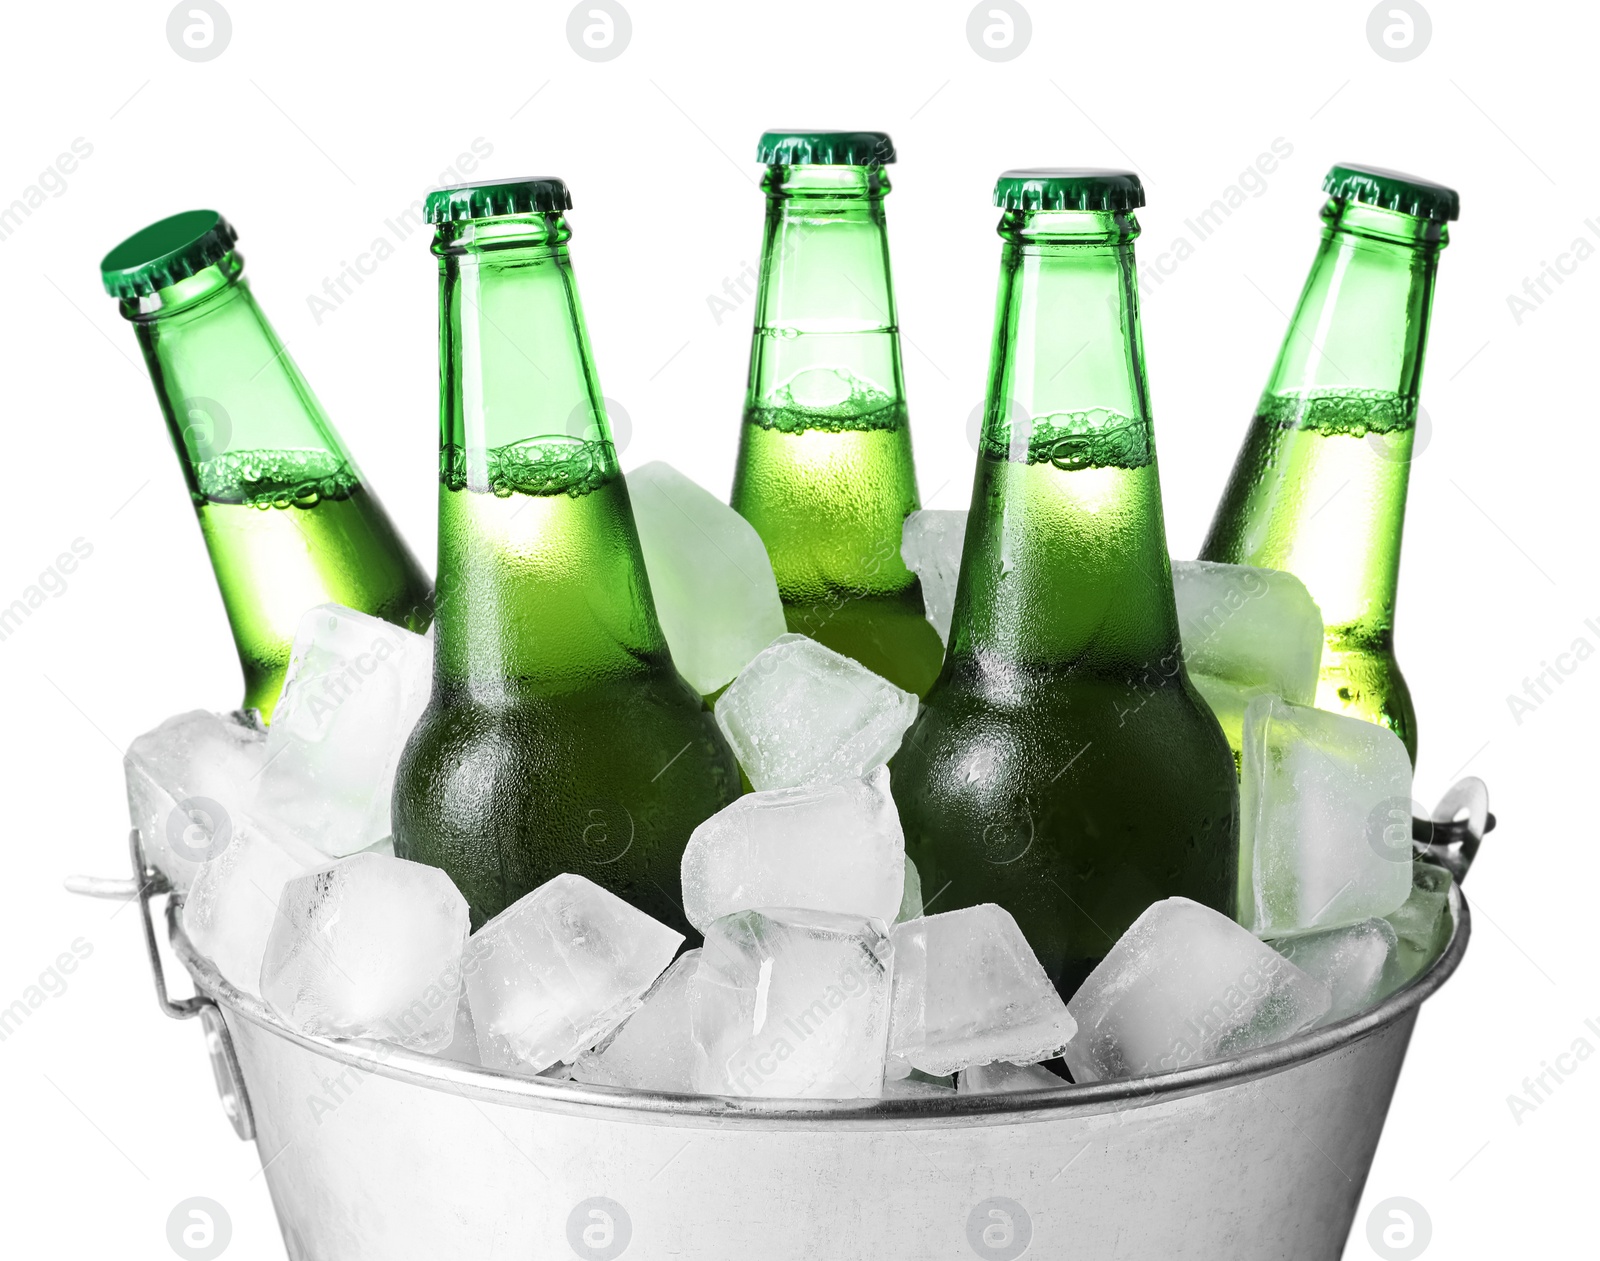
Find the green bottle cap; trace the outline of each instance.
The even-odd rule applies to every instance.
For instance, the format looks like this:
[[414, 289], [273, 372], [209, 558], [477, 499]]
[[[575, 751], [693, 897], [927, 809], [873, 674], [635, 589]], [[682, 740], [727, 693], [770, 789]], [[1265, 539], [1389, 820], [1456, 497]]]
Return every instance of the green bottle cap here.
[[789, 130], [775, 129], [763, 132], [758, 145], [758, 160], [767, 165], [810, 165], [879, 166], [896, 162], [896, 155], [892, 140], [887, 133], [876, 131], [816, 130]]
[[110, 296], [125, 299], [146, 296], [189, 277], [221, 260], [233, 247], [237, 237], [235, 230], [217, 211], [194, 210], [167, 217], [134, 233], [107, 253], [101, 263], [103, 285]]
[[1073, 210], [1106, 212], [1127, 211], [1142, 207], [1145, 203], [1141, 181], [1137, 175], [1126, 171], [1092, 168], [1031, 168], [1009, 170], [999, 175], [994, 192], [994, 204], [1006, 210], [1037, 211]]
[[1459, 198], [1456, 190], [1400, 172], [1377, 167], [1340, 162], [1331, 168], [1323, 183], [1323, 191], [1335, 198], [1371, 205], [1429, 220], [1452, 221], [1459, 216]]
[[573, 208], [570, 193], [563, 180], [553, 177], [524, 177], [502, 180], [467, 183], [435, 189], [428, 193], [425, 203], [425, 218], [431, 224], [493, 217], [559, 213]]

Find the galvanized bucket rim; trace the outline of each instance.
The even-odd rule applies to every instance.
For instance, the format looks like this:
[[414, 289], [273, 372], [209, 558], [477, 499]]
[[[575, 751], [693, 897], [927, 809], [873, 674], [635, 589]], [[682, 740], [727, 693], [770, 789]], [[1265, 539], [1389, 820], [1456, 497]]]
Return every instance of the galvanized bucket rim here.
[[735, 1126], [739, 1128], [862, 1129], [946, 1128], [1049, 1119], [1066, 1111], [1083, 1115], [1140, 1107], [1243, 1084], [1339, 1051], [1401, 1020], [1440, 988], [1458, 967], [1471, 934], [1470, 912], [1459, 885], [1452, 883], [1448, 899], [1453, 921], [1451, 940], [1429, 968], [1372, 1008], [1345, 1019], [1236, 1057], [1152, 1076], [1007, 1093], [874, 1100], [756, 1099], [680, 1094], [581, 1083], [481, 1068], [372, 1040], [341, 1040], [300, 1033], [287, 1025], [264, 1002], [232, 985], [186, 936], [181, 925], [181, 896], [169, 897], [167, 915], [169, 942], [201, 993], [233, 1015], [320, 1056], [358, 1071], [483, 1102], [593, 1117], [651, 1121], [659, 1124]]

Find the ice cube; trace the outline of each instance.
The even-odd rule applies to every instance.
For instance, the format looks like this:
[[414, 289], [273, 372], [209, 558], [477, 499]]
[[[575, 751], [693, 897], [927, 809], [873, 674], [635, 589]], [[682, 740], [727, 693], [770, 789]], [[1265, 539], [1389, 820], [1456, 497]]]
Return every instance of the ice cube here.
[[918, 577], [921, 587], [926, 617], [947, 644], [949, 637], [956, 589], [969, 513], [965, 510], [923, 510], [910, 513], [903, 524], [901, 553], [905, 563]]
[[639, 1008], [601, 1046], [580, 1056], [573, 1067], [576, 1081], [679, 1093], [693, 1093], [694, 1047], [690, 1025], [688, 995], [689, 980], [703, 952], [697, 948], [681, 955], [655, 983]]
[[1247, 690], [1226, 681], [1191, 671], [1189, 677], [1217, 719], [1233, 754], [1236, 773], [1241, 770], [1242, 759], [1244, 714], [1251, 700], [1263, 692]]
[[395, 772], [404, 744], [431, 696], [432, 644], [424, 637], [374, 617], [332, 604], [309, 609], [298, 625], [285, 685], [267, 737], [267, 761], [252, 812], [262, 829], [274, 835], [291, 834], [329, 856], [345, 856], [370, 847], [391, 833], [389, 810]]
[[342, 1038], [377, 1038], [422, 1051], [440, 1051], [452, 1041], [462, 985], [462, 955], [469, 931], [469, 907], [448, 876], [436, 867], [376, 854], [362, 854], [312, 870], [286, 882], [265, 950], [261, 976], [261, 996], [291, 1027], [308, 1034]]
[[1397, 946], [1383, 980], [1383, 993], [1391, 992], [1420, 974], [1446, 946], [1453, 930], [1453, 920], [1448, 909], [1449, 891], [1454, 879], [1446, 869], [1417, 859], [1410, 868], [1411, 888], [1404, 903], [1385, 917], [1397, 935]]
[[734, 678], [761, 649], [785, 631], [785, 620], [768, 552], [753, 526], [726, 504], [666, 463], [652, 462], [632, 471], [626, 478], [654, 604], [674, 661], [682, 676], [703, 695], [710, 695]]
[[1040, 1064], [1019, 1064], [1002, 1061], [974, 1066], [962, 1071], [959, 1076], [957, 1093], [961, 1095], [1016, 1092], [1065, 1087], [1068, 1082]]
[[1259, 689], [1303, 705], [1314, 699], [1324, 639], [1322, 614], [1303, 583], [1287, 571], [1195, 561], [1172, 563], [1174, 591], [1186, 664], [1190, 672], [1211, 676], [1249, 691]]
[[1327, 985], [1310, 977], [1228, 917], [1187, 899], [1175, 897], [1154, 903], [1126, 931], [1066, 1005], [1079, 1026], [1063, 1055], [1076, 1083], [1165, 1072], [1227, 1057], [1291, 1036], [1311, 1026], [1331, 1008], [1332, 996]]
[[918, 699], [860, 664], [804, 636], [791, 634], [778, 637], [746, 666], [715, 705], [715, 718], [754, 788], [764, 790], [858, 778], [890, 760], [917, 712]]
[[[984, 904], [900, 923], [890, 931], [896, 959], [889, 1047], [890, 1058], [932, 1075], [942, 1075], [998, 1060], [1027, 1064], [1057, 1056], [1076, 1030], [1074, 1021], [1011, 914], [995, 904]], [[897, 1076], [898, 1063], [888, 1070]]]
[[1332, 994], [1332, 1006], [1319, 1023], [1329, 1024], [1360, 1012], [1376, 1001], [1386, 965], [1396, 946], [1396, 932], [1385, 919], [1373, 918], [1351, 926], [1269, 942], [1288, 960], [1310, 976], [1328, 985]]
[[921, 917], [924, 911], [921, 881], [919, 872], [913, 860], [906, 856], [904, 863], [905, 872], [901, 904], [893, 922], [898, 923]]
[[915, 1073], [904, 1078], [884, 1080], [880, 1096], [885, 1099], [906, 1098], [947, 1098], [957, 1093], [956, 1086], [952, 1079], [946, 1077], [934, 1078], [927, 1075]]
[[673, 959], [684, 937], [581, 875], [561, 874], [528, 893], [479, 929], [471, 943], [490, 952], [466, 981], [482, 1061], [486, 1066], [540, 1071], [557, 1062], [570, 1063], [601, 1040], [639, 1005], [641, 996]]
[[899, 816], [890, 793], [888, 768], [880, 767], [864, 779], [744, 794], [694, 829], [683, 855], [681, 877], [685, 915], [702, 933], [716, 919], [736, 911], [774, 907], [803, 908], [893, 920], [904, 899], [904, 838]]
[[1410, 888], [1411, 766], [1403, 744], [1390, 730], [1365, 721], [1261, 696], [1251, 701], [1245, 716], [1240, 835], [1242, 869], [1252, 873], [1252, 898], [1240, 901], [1240, 920], [1260, 936], [1275, 937], [1350, 924], [1392, 912], [1404, 902]]
[[467, 993], [464, 982], [456, 1007], [451, 1039], [444, 1047], [433, 1053], [441, 1057], [475, 1067], [482, 1066]]
[[696, 1049], [695, 1088], [703, 1094], [791, 1098], [877, 1098], [883, 1083], [893, 952], [883, 921], [817, 911], [786, 910], [768, 913], [747, 911], [716, 920], [707, 931], [703, 956], [689, 983], [691, 1022]]
[[250, 993], [258, 993], [264, 953], [286, 882], [325, 862], [326, 857], [290, 838], [268, 839], [247, 822], [236, 827], [226, 848], [201, 866], [188, 892], [183, 907], [183, 931], [198, 950], [209, 958], [232, 984]]
[[266, 735], [237, 716], [195, 711], [177, 715], [134, 740], [123, 759], [131, 825], [138, 830], [146, 857], [180, 893], [188, 889], [203, 862], [224, 850], [243, 821], [257, 787], [257, 776], [266, 758]]

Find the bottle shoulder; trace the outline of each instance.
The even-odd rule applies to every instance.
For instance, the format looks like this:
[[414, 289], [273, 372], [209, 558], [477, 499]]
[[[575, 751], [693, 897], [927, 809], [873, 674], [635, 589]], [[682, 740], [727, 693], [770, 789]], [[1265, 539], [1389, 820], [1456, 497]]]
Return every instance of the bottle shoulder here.
[[632, 676], [559, 691], [508, 686], [495, 696], [487, 687], [470, 691], [436, 683], [432, 698], [408, 741], [400, 778], [413, 782], [460, 775], [484, 775], [511, 795], [546, 793], [551, 782], [581, 776], [596, 784], [609, 780], [654, 784], [654, 777], [711, 781], [724, 787], [730, 801], [738, 788], [737, 765], [707, 705], [669, 665]]
[[1148, 680], [1062, 667], [1044, 669], [996, 665], [981, 668], [953, 661], [925, 698], [917, 720], [901, 747], [915, 747], [930, 777], [964, 778], [963, 765], [997, 758], [1014, 760], [1013, 777], [1041, 792], [1070, 785], [1067, 768], [1094, 765], [1100, 774], [1127, 776], [1123, 784], [1174, 774], [1234, 782], [1232, 755], [1213, 714], [1184, 675], [1154, 671]]

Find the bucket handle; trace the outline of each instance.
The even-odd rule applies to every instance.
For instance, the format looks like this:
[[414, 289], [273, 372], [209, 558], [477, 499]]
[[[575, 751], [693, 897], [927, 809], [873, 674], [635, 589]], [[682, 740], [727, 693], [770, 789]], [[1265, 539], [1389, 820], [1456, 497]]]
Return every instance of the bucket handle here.
[[253, 1112], [230, 1032], [216, 1003], [201, 993], [175, 1000], [169, 996], [150, 906], [153, 897], [174, 892], [164, 874], [146, 863], [137, 828], [129, 832], [129, 847], [133, 875], [129, 880], [74, 875], [65, 881], [68, 891], [86, 896], [123, 901], [137, 901], [158, 1004], [164, 1015], [179, 1020], [199, 1017], [205, 1036], [208, 1055], [221, 1105], [239, 1139], [250, 1142], [256, 1135]]
[[1448, 870], [1458, 884], [1463, 881], [1481, 845], [1484, 836], [1495, 828], [1497, 821], [1489, 807], [1487, 786], [1482, 779], [1470, 776], [1457, 781], [1443, 796], [1427, 818], [1413, 816], [1412, 837], [1416, 856]]

